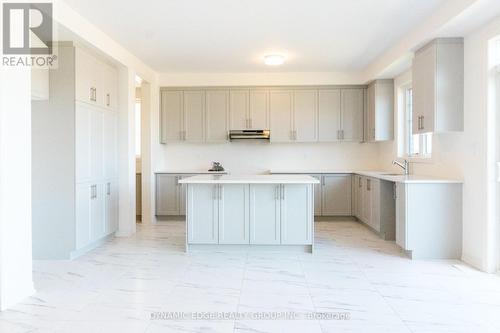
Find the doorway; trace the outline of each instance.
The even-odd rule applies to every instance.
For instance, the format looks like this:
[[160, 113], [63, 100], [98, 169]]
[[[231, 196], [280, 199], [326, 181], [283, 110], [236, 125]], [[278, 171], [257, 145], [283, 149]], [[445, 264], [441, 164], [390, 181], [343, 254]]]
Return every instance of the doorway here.
[[142, 97], [141, 90], [142, 80], [139, 76], [135, 76], [135, 110], [134, 108], [135, 115], [135, 151], [136, 173], [136, 223], [142, 223], [142, 162], [141, 147], [142, 143], [141, 136], [142, 130], [141, 132], [142, 122], [141, 120], [142, 116]]

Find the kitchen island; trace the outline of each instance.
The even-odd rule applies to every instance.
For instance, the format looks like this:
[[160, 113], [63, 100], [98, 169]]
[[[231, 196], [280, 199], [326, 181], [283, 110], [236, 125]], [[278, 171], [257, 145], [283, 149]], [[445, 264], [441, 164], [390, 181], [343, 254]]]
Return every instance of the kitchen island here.
[[178, 181], [186, 187], [186, 251], [193, 249], [250, 248], [255, 249], [274, 249], [312, 252], [314, 236], [314, 192], [313, 185], [319, 183], [315, 178], [305, 175], [250, 175], [246, 176], [228, 175], [198, 175]]

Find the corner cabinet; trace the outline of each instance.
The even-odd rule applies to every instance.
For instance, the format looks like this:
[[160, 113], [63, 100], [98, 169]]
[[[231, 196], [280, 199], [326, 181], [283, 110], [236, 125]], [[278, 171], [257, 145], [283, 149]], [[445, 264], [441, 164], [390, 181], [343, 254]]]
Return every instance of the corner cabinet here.
[[463, 131], [464, 127], [464, 47], [462, 38], [439, 38], [432, 41], [417, 51], [413, 61], [413, 76], [412, 80], [413, 98], [413, 133], [425, 133], [432, 132], [437, 133], [459, 131]]
[[392, 140], [394, 139], [394, 83], [392, 79], [388, 80], [376, 80], [370, 83], [367, 90], [367, 106], [365, 124], [365, 137], [368, 142], [372, 142]]

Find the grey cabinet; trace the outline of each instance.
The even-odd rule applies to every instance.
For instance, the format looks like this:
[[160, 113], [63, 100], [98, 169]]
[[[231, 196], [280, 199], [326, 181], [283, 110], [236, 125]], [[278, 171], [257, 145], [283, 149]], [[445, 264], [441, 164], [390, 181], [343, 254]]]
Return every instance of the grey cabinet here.
[[359, 142], [363, 141], [363, 123], [365, 100], [365, 89], [355, 88], [341, 89], [341, 118], [340, 137], [342, 141], [350, 141]]
[[289, 90], [274, 90], [270, 92], [270, 120], [271, 142], [294, 142], [293, 116], [293, 91]]
[[376, 80], [370, 83], [367, 90], [367, 109], [365, 123], [366, 125], [365, 129], [366, 131], [365, 136], [369, 142], [392, 140], [394, 139], [394, 83], [392, 79], [388, 80]]
[[299, 184], [285, 184], [280, 187], [281, 193], [281, 204], [280, 208], [281, 212], [280, 216], [281, 224], [281, 244], [296, 245], [306, 245], [312, 243], [313, 213], [312, 200], [313, 196], [312, 191], [312, 186]]
[[219, 200], [219, 187], [215, 184], [200, 184], [195, 186], [188, 186], [187, 190], [188, 200], [188, 206], [187, 208], [190, 212], [187, 217], [188, 231], [188, 242], [192, 244], [218, 244]]
[[322, 175], [321, 187], [322, 211], [322, 216], [349, 216], [352, 214], [351, 205], [351, 199], [352, 183], [350, 174], [331, 174], [329, 175]]
[[250, 244], [250, 231], [249, 190], [249, 186], [246, 184], [224, 184], [218, 186], [219, 212], [219, 224], [218, 228], [219, 236], [219, 244]]
[[397, 183], [396, 188], [396, 242], [412, 259], [459, 259], [462, 254], [462, 184], [448, 183], [411, 183], [403, 184]]
[[208, 142], [223, 142], [227, 141], [229, 126], [229, 90], [206, 90], [206, 120], [205, 124], [206, 140]]
[[230, 92], [230, 130], [253, 129], [269, 129], [269, 92], [267, 89], [257, 88], [255, 89], [232, 89]]
[[161, 92], [161, 104], [160, 121], [161, 125], [160, 132], [161, 133], [160, 140], [161, 143], [174, 142], [182, 141], [184, 137], [183, 126], [183, 113], [184, 115], [183, 99], [184, 95], [182, 90], [167, 90]]
[[320, 89], [318, 92], [318, 102], [319, 134], [319, 142], [328, 142], [339, 141], [341, 137], [341, 89]]
[[159, 216], [180, 215], [180, 205], [181, 187], [178, 182], [180, 176], [176, 175], [164, 174], [156, 174], [156, 215]]
[[280, 227], [280, 209], [281, 187], [280, 185], [272, 184], [249, 184], [250, 198], [250, 244], [280, 244], [281, 240]]
[[183, 140], [189, 142], [203, 142], [205, 139], [205, 91], [201, 90], [189, 90], [184, 92], [184, 109]]
[[412, 69], [413, 73], [412, 83], [413, 93], [413, 115], [412, 124], [414, 133], [463, 131], [464, 123], [463, 105], [464, 101], [464, 47], [462, 38], [437, 38], [415, 52]]
[[318, 139], [318, 122], [317, 99], [317, 90], [313, 89], [307, 90], [293, 90], [293, 119], [292, 131], [293, 141], [298, 142], [316, 142]]

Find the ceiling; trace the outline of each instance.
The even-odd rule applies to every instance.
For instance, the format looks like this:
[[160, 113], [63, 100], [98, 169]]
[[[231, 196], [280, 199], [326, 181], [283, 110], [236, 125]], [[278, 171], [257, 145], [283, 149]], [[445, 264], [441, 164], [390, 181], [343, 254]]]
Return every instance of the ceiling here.
[[[255, 72], [276, 71], [299, 72], [346, 72], [362, 70], [386, 49], [394, 44], [438, 7], [444, 0], [256, 0], [144, 0], [140, 1], [124, 0], [65, 0], [70, 6], [158, 72]], [[278, 52], [286, 57], [285, 66], [269, 67], [263, 64], [263, 55]]]

